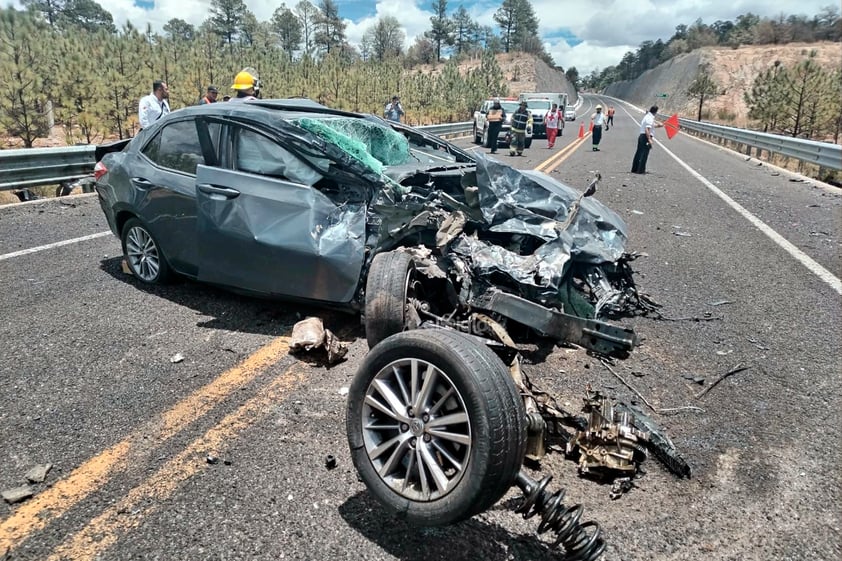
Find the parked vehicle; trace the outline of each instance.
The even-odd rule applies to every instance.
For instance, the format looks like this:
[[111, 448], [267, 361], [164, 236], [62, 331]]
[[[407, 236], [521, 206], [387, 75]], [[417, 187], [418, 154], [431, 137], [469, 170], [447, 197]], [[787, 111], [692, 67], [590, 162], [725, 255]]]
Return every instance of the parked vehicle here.
[[565, 110], [564, 116], [566, 121], [575, 121], [576, 119], [576, 111], [574, 107], [572, 106], [568, 106]]
[[[488, 124], [486, 118], [487, 113], [496, 99], [489, 99], [484, 102], [478, 110], [474, 112], [474, 117], [473, 132], [474, 142], [487, 147], [491, 147], [491, 139], [488, 138]], [[496, 141], [507, 148], [511, 141], [511, 115], [517, 110], [519, 103], [517, 99], [513, 98], [499, 99], [506, 114], [506, 118]], [[526, 140], [525, 145], [528, 149], [531, 145], [533, 134], [533, 130], [527, 130]]]

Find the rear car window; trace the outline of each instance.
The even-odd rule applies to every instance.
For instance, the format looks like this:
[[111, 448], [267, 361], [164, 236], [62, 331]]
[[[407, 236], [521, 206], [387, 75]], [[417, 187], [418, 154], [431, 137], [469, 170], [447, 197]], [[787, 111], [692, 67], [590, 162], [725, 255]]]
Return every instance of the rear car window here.
[[192, 119], [172, 123], [164, 127], [144, 148], [142, 152], [145, 156], [159, 166], [189, 174], [195, 175], [197, 164], [204, 164], [204, 159], [195, 123]]

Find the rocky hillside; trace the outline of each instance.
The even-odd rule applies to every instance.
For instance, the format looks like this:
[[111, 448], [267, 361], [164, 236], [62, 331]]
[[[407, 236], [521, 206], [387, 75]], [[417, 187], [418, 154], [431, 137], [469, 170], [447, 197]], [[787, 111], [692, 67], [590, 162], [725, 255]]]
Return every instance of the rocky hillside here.
[[[496, 59], [509, 85], [509, 92], [499, 92], [504, 96], [516, 96], [522, 92], [567, 92], [570, 103], [575, 103], [577, 99], [576, 90], [566, 77], [563, 72], [551, 67], [542, 60], [533, 55], [524, 53], [504, 53], [496, 55]], [[460, 72], [466, 72], [480, 65], [480, 59], [476, 58], [463, 61], [459, 64]], [[436, 72], [432, 68], [426, 72]]]
[[[713, 73], [713, 79], [725, 90], [724, 94], [705, 102], [706, 120], [744, 127], [748, 125], [747, 118], [748, 109], [743, 100], [743, 93], [751, 89], [754, 79], [777, 60], [789, 66], [804, 60], [811, 50], [816, 50], [818, 63], [830, 69], [838, 69], [842, 63], [842, 43], [826, 43], [744, 46], [737, 49], [722, 47], [707, 47], [674, 58], [645, 73], [635, 80], [616, 83], [606, 88], [605, 94], [629, 101], [643, 108], [658, 103], [661, 113], [677, 113], [683, 117], [696, 118], [698, 101], [685, 94], [696, 75], [700, 65], [708, 63]], [[656, 97], [666, 92], [667, 98]]]

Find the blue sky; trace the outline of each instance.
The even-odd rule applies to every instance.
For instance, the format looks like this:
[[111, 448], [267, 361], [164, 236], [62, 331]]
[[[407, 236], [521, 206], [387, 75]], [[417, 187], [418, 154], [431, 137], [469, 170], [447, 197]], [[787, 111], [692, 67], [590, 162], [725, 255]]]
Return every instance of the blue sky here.
[[[834, 5], [839, 10], [839, 0], [671, 0], [601, 0], [597, 3], [574, 0], [530, 0], [540, 21], [539, 32], [547, 50], [562, 68], [576, 67], [582, 75], [618, 63], [626, 52], [636, 50], [642, 41], [670, 38], [678, 24], [690, 25], [699, 17], [708, 25], [718, 20], [735, 20], [737, 16], [749, 12], [762, 16], [803, 14], [811, 17], [819, 13], [823, 6]], [[346, 35], [351, 43], [357, 44], [365, 31], [382, 15], [396, 16], [405, 29], [408, 47], [416, 36], [429, 29], [432, 10], [432, 0], [336, 0], [341, 15], [346, 21]], [[169, 19], [177, 17], [197, 25], [207, 18], [211, 0], [98, 0], [113, 16], [118, 27], [129, 20], [136, 26], [143, 27], [148, 23], [159, 31]], [[480, 24], [496, 27], [492, 16], [503, 0], [465, 0], [462, 4]], [[260, 21], [268, 20], [281, 2], [276, 0], [243, 0]], [[0, 0], [6, 4], [21, 9], [21, 0]], [[458, 9], [460, 2], [448, 1], [449, 12]], [[293, 7], [299, 0], [286, 0], [286, 6]]]

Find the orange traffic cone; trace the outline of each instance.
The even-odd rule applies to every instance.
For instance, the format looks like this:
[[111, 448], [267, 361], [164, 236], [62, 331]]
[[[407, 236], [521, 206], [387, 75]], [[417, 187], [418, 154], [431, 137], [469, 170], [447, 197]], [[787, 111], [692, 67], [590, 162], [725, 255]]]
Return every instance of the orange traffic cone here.
[[594, 126], [593, 121], [590, 122], [589, 131], [587, 132], [591, 133], [593, 132], [593, 128]]
[[578, 134], [578, 138], [584, 138], [584, 126], [583, 122], [580, 122], [580, 126]]

